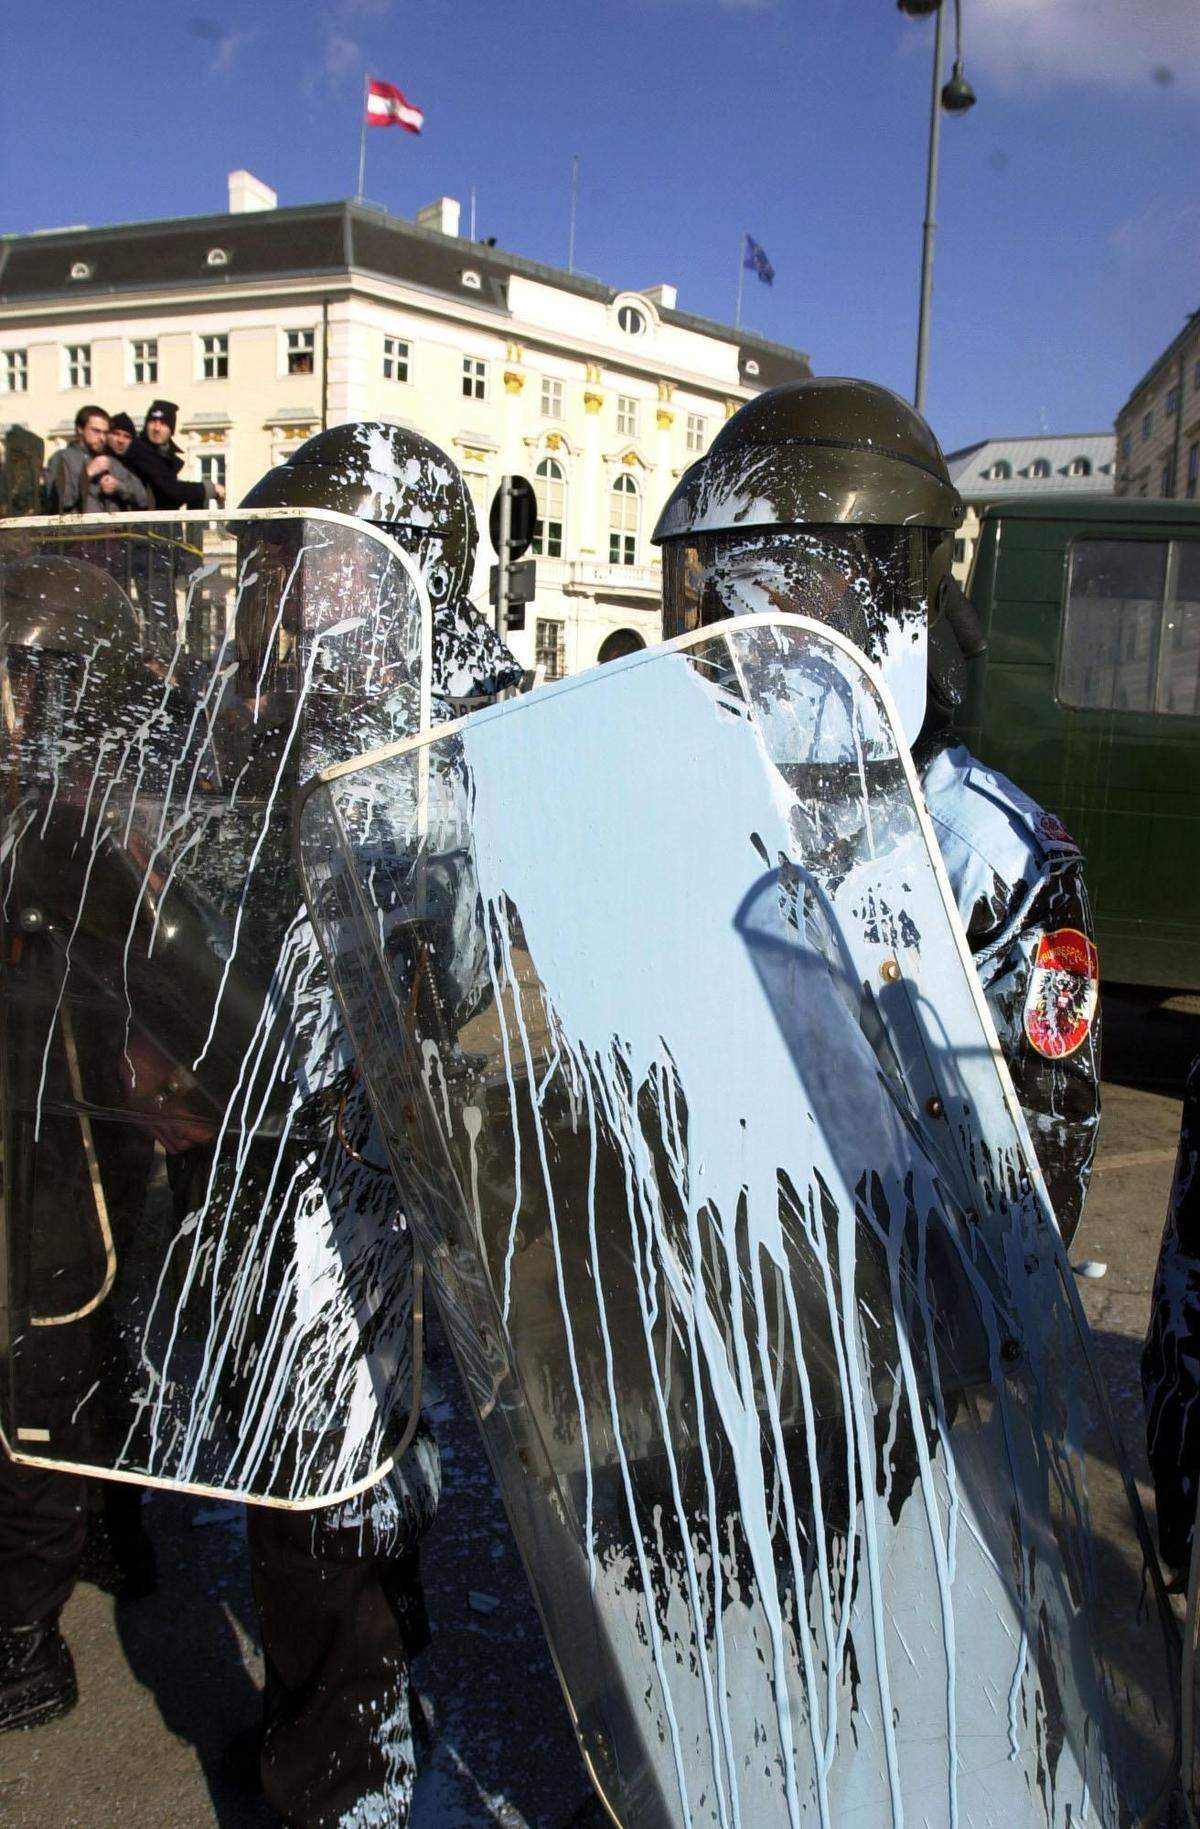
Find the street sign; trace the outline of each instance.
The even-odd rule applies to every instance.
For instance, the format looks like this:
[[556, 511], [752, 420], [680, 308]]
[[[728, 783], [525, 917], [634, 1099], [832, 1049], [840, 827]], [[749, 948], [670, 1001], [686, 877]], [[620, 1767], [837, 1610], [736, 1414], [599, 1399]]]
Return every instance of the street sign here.
[[507, 558], [510, 562], [520, 558], [528, 549], [532, 541], [537, 517], [536, 495], [532, 485], [524, 476], [504, 477], [492, 500], [489, 516], [489, 532], [493, 549], [501, 558], [501, 540], [502, 534], [501, 517], [502, 499], [507, 485], [510, 498], [510, 526]]
[[[536, 584], [536, 560], [529, 559], [508, 567], [506, 599], [508, 605], [528, 603], [534, 599]], [[496, 606], [498, 598], [500, 566], [494, 564], [489, 571], [489, 602]]]

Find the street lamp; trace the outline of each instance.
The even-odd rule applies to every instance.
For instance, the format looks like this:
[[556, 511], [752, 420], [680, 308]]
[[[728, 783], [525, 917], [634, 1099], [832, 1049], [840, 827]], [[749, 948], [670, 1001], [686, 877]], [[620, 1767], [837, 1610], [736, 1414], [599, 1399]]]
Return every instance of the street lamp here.
[[914, 401], [918, 411], [924, 412], [932, 292], [933, 258], [941, 111], [962, 115], [975, 105], [976, 97], [963, 72], [961, 49], [961, 0], [955, 0], [955, 56], [950, 79], [942, 85], [944, 9], [941, 0], [897, 0], [898, 9], [909, 17], [920, 18], [936, 13], [926, 196], [923, 238], [916, 371]]

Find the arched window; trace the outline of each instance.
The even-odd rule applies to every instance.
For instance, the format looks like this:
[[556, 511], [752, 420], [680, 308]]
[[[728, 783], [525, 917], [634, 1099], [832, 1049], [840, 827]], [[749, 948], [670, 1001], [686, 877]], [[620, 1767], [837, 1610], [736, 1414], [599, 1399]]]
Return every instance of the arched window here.
[[637, 561], [637, 543], [640, 503], [638, 486], [632, 476], [624, 473], [617, 477], [612, 487], [610, 502], [610, 525], [609, 558], [611, 564], [633, 566]]
[[562, 557], [565, 516], [565, 493], [564, 472], [557, 460], [547, 457], [536, 467], [534, 485], [538, 511], [531, 551], [542, 556]]
[[645, 314], [632, 304], [623, 304], [618, 311], [618, 325], [623, 332], [631, 336], [639, 336], [645, 333], [646, 325]]
[[1012, 476], [1012, 465], [1006, 460], [1001, 459], [995, 461], [991, 467], [985, 474], [986, 480], [1010, 480]]
[[607, 636], [600, 646], [597, 657], [599, 663], [606, 663], [643, 650], [646, 644], [642, 636], [632, 629], [620, 629]]
[[1029, 465], [1027, 473], [1030, 479], [1041, 480], [1051, 476], [1051, 467], [1049, 461], [1044, 458], [1037, 458]]
[[1086, 477], [1092, 474], [1092, 466], [1090, 460], [1083, 456], [1076, 456], [1067, 467], [1067, 475], [1071, 477]]

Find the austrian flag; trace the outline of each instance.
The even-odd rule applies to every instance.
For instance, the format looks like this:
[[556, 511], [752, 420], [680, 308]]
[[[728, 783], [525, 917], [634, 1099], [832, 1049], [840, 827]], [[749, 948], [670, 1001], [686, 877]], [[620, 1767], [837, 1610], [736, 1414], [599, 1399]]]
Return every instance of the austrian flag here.
[[398, 88], [387, 82], [369, 79], [365, 119], [369, 125], [399, 125], [414, 134], [420, 134], [424, 121], [423, 111], [409, 102]]

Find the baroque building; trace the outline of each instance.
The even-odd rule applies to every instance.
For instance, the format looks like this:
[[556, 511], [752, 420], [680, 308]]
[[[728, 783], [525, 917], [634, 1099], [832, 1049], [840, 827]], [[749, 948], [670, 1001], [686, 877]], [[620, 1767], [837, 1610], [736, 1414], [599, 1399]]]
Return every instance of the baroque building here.
[[227, 214], [0, 237], [0, 429], [25, 424], [54, 447], [72, 438], [74, 414], [88, 401], [140, 419], [156, 394], [177, 401], [186, 475], [221, 482], [233, 506], [260, 475], [322, 426], [376, 418], [420, 430], [451, 453], [466, 476], [482, 526], [473, 600], [487, 606], [488, 506], [502, 473], [525, 474], [537, 491], [536, 596], [511, 644], [520, 659], [554, 677], [659, 639], [660, 568], [649, 537], [661, 506], [685, 467], [703, 452], [725, 418], [761, 388], [811, 373], [805, 354], [680, 310], [673, 285], [618, 289], [460, 236], [458, 202], [443, 197], [409, 222], [355, 202], [278, 208], [273, 191], [246, 172], [230, 173]]
[[1200, 493], [1200, 310], [1190, 314], [1182, 329], [1141, 378], [1116, 416], [1117, 458], [1116, 494], [1138, 497], [1177, 497], [1196, 499]]

